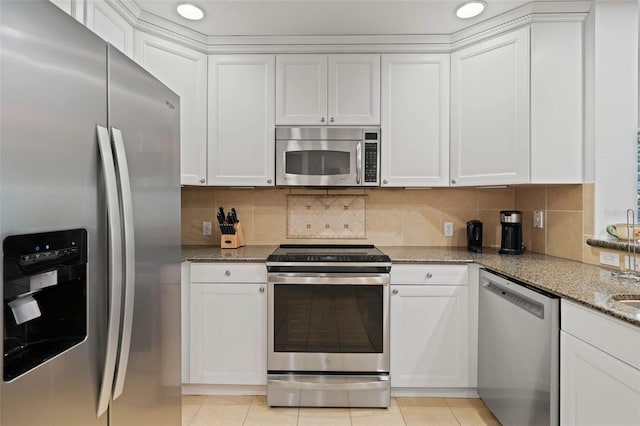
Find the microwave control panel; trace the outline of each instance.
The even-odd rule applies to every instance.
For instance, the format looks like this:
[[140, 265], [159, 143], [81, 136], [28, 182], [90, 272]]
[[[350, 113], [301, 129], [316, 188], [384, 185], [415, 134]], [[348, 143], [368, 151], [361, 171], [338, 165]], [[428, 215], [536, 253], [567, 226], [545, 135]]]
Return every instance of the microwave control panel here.
[[378, 181], [378, 143], [365, 143], [365, 150], [364, 148], [365, 160], [364, 170], [365, 172], [364, 177], [364, 181], [368, 183], [374, 183]]

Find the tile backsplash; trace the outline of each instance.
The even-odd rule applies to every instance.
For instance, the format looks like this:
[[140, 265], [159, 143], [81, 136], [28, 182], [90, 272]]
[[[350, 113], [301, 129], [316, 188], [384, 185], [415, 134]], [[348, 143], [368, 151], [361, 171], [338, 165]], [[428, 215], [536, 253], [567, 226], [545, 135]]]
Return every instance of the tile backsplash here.
[[[523, 239], [528, 250], [581, 261], [589, 257], [588, 248], [584, 242], [593, 232], [593, 184], [579, 185], [536, 185], [501, 188], [449, 188], [415, 189], [388, 188], [331, 190], [272, 188], [241, 189], [201, 187], [182, 187], [182, 244], [219, 244], [220, 236], [216, 226], [212, 236], [202, 236], [202, 221], [211, 221], [214, 225], [217, 207], [236, 208], [248, 245], [312, 242], [323, 243], [338, 242], [369, 243], [378, 245], [431, 246], [466, 246], [466, 222], [476, 218], [483, 222], [483, 241], [485, 246], [497, 248], [500, 244], [500, 232], [499, 211], [511, 209], [523, 210]], [[533, 228], [533, 212], [536, 208], [545, 211], [543, 229]], [[454, 237], [443, 237], [444, 222], [454, 222]], [[345, 209], [344, 200], [350, 200], [349, 208]]]
[[287, 218], [287, 238], [350, 239], [361, 239], [366, 237], [365, 214], [365, 196], [361, 195], [288, 195]]

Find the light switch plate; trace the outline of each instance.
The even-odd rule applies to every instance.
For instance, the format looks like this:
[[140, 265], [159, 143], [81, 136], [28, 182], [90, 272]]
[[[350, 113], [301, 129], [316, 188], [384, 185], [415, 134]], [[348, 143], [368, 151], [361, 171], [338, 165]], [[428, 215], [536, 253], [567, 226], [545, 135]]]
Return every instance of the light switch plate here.
[[534, 210], [533, 215], [533, 227], [536, 228], [544, 228], [544, 215], [543, 210], [539, 209], [540, 210]]
[[453, 235], [454, 230], [453, 229], [453, 222], [445, 222], [444, 225], [444, 236], [447, 237], [452, 237]]

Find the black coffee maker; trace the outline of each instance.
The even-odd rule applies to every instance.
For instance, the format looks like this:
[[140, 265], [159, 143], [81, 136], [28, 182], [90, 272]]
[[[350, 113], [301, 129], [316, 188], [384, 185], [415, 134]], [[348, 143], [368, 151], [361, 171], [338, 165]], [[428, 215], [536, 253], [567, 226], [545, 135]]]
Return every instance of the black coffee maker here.
[[499, 251], [500, 254], [522, 254], [525, 250], [522, 234], [522, 211], [500, 211], [500, 221], [502, 226], [501, 239], [501, 247]]
[[467, 250], [471, 252], [482, 253], [483, 235], [483, 229], [482, 222], [478, 220], [472, 220], [466, 223], [467, 229]]

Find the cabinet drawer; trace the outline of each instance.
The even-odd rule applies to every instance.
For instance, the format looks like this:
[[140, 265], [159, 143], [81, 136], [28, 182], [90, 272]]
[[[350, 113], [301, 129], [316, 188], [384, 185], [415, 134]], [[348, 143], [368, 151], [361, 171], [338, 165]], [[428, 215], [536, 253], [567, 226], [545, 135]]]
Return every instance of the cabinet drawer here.
[[586, 342], [620, 359], [640, 370], [640, 328], [568, 301], [562, 299], [561, 304], [561, 329]]
[[192, 263], [191, 268], [191, 283], [203, 282], [224, 283], [239, 283], [243, 282], [252, 283], [266, 283], [267, 279], [267, 273], [265, 264], [246, 264], [224, 263]]
[[450, 285], [468, 285], [468, 267], [465, 265], [435, 265], [421, 264], [419, 265], [393, 265], [391, 271], [391, 284], [427, 284]]

